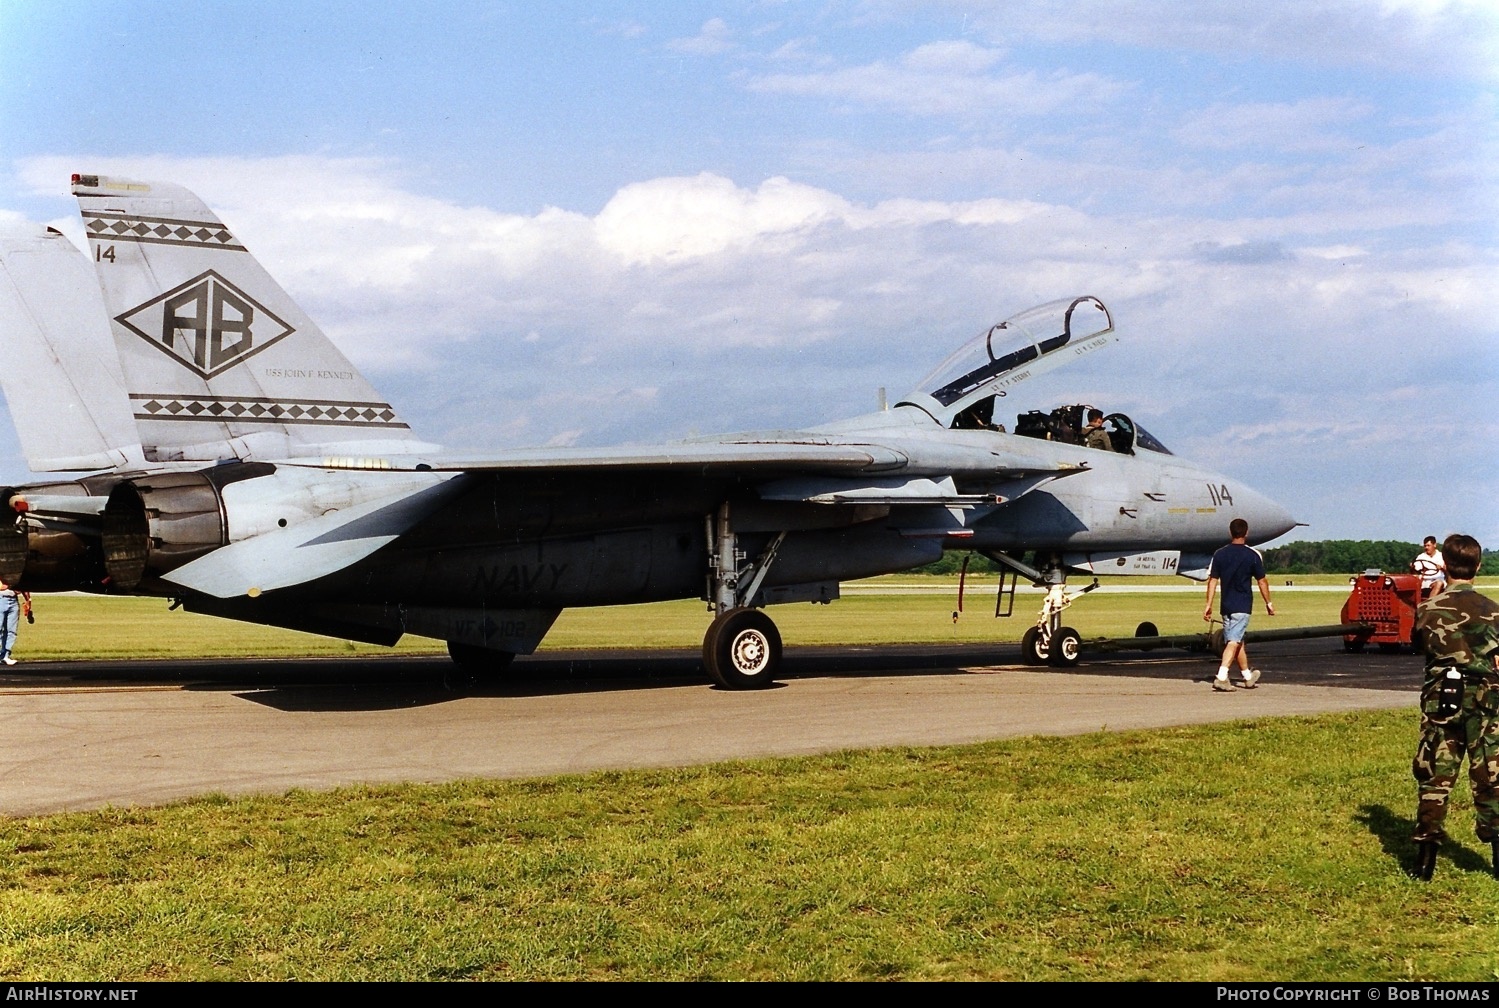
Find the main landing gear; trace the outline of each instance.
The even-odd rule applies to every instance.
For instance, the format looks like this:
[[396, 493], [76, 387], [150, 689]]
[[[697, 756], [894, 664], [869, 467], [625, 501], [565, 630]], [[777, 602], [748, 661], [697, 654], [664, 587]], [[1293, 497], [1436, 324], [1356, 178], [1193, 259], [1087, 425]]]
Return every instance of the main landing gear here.
[[703, 660], [710, 677], [723, 688], [738, 690], [766, 688], [774, 683], [780, 669], [782, 653], [781, 637], [772, 619], [762, 610], [748, 607], [748, 603], [759, 590], [785, 536], [784, 532], [779, 533], [755, 562], [741, 567], [746, 555], [737, 549], [737, 538], [730, 523], [729, 506], [726, 501], [719, 508], [716, 516], [709, 519], [709, 574], [711, 582], [711, 604], [717, 613], [704, 636]]
[[1028, 567], [1012, 557], [997, 553], [986, 555], [1031, 579], [1036, 586], [1046, 586], [1048, 591], [1039, 613], [1036, 625], [1026, 631], [1021, 639], [1022, 659], [1026, 664], [1073, 668], [1079, 663], [1081, 654], [1081, 637], [1074, 628], [1062, 625], [1062, 613], [1077, 598], [1099, 587], [1096, 578], [1091, 584], [1069, 593], [1066, 588], [1066, 569], [1057, 560], [1048, 560], [1040, 571]]

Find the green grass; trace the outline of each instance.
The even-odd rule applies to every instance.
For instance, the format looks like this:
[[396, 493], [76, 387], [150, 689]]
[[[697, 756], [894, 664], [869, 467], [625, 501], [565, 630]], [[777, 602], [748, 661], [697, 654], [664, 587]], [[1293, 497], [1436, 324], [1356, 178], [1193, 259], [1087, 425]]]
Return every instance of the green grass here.
[[[288, 980], [890, 980], [1499, 981], [1499, 882], [1487, 873], [1487, 851], [1473, 839], [1470, 794], [1460, 783], [1449, 824], [1454, 837], [1429, 885], [1409, 880], [1414, 714], [1383, 711], [936, 748], [900, 748], [674, 769], [504, 781], [357, 788], [246, 798], [209, 797], [153, 808], [0, 819], [0, 975], [11, 981]], [[187, 615], [143, 599], [39, 598], [37, 625], [23, 628], [21, 656], [354, 653], [372, 648]], [[974, 599], [954, 626], [952, 596], [848, 597], [833, 605], [776, 608], [788, 643], [815, 643], [811, 635], [860, 640], [1016, 639], [1041, 596], [1034, 592], [1013, 619], [996, 621]], [[707, 617], [699, 602], [566, 613], [548, 647], [697, 645]], [[1131, 632], [1134, 620], [1150, 617], [1167, 633], [1201, 630], [1201, 595], [1116, 595], [1096, 591], [1071, 610], [1085, 636]], [[1341, 593], [1284, 593], [1276, 626], [1336, 623]], [[438, 642], [412, 641], [402, 648], [437, 650]]]
[[1339, 981], [1499, 980], [1499, 889], [1471, 836], [1472, 808], [1461, 800], [1452, 811], [1453, 844], [1428, 885], [1404, 875], [1413, 793], [1407, 770], [1414, 725], [1408, 712], [1378, 712], [926, 749], [901, 748], [659, 771], [293, 793], [277, 798], [205, 798], [160, 808], [0, 820], [0, 974], [13, 981], [276, 980], [1051, 980]]
[[[175, 611], [162, 599], [62, 595], [35, 597], [37, 623], [21, 628], [15, 654], [21, 660], [62, 660], [84, 658], [151, 658], [336, 656], [386, 654], [393, 649]], [[1012, 617], [994, 618], [993, 578], [971, 579], [957, 621], [957, 579], [892, 576], [855, 585], [931, 583], [942, 587], [941, 594], [871, 595], [849, 594], [830, 605], [788, 604], [770, 609], [788, 646], [857, 642], [874, 644], [1015, 642], [1034, 621], [1045, 592], [1024, 586], [1017, 594]], [[701, 601], [687, 600], [652, 604], [565, 610], [543, 644], [542, 651], [584, 648], [699, 648], [710, 617]], [[1139, 622], [1154, 621], [1162, 634], [1204, 633], [1201, 592], [1147, 594], [1126, 592], [1131, 585], [1185, 585], [1181, 578], [1101, 579], [1106, 589], [1087, 594], [1066, 611], [1066, 621], [1085, 637], [1132, 636]], [[1335, 592], [1277, 592], [1277, 617], [1257, 613], [1251, 629], [1338, 624], [1345, 595]], [[399, 653], [443, 653], [445, 644], [431, 639], [407, 637], [394, 650]], [[1321, 583], [1346, 585], [1347, 577], [1321, 576]], [[1312, 576], [1298, 576], [1297, 584], [1317, 583]]]

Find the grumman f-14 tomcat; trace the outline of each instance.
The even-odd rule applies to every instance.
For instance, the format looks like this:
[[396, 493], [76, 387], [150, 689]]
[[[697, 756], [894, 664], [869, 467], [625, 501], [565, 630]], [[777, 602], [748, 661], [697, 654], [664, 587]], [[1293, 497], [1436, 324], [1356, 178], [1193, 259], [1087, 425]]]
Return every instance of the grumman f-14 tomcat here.
[[947, 550], [976, 551], [1049, 591], [1022, 648], [1031, 663], [1076, 664], [1081, 640], [1062, 620], [1069, 573], [1177, 573], [1200, 580], [1232, 517], [1245, 517], [1258, 544], [1295, 527], [1284, 508], [1235, 479], [1183, 460], [1123, 413], [1108, 417], [1112, 451], [1078, 443], [1084, 403], [997, 417], [997, 405], [1028, 378], [1117, 341], [1113, 317], [1099, 298], [1081, 295], [1039, 306], [986, 329], [888, 409], [804, 429], [700, 437], [645, 447], [512, 449], [459, 457], [421, 441], [208, 207], [182, 186], [73, 175], [89, 245], [86, 256], [55, 230], [6, 239], [0, 285], [4, 388], [30, 469], [71, 478], [0, 489], [9, 518], [0, 523], [0, 578], [22, 589], [158, 596], [188, 611], [391, 646], [406, 633], [443, 640], [459, 666], [490, 671], [536, 649], [563, 609], [701, 597], [711, 615], [702, 643], [706, 672], [726, 689], [764, 688], [778, 677], [782, 642], [767, 606], [838, 598], [840, 582], [923, 567]]

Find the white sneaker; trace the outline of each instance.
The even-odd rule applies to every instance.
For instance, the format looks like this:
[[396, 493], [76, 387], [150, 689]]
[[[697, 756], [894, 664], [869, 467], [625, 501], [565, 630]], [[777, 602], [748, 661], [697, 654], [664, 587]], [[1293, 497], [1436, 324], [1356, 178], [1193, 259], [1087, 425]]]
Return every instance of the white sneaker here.
[[8, 666], [17, 664], [17, 660], [8, 656], [3, 659], [3, 663]]
[[1261, 675], [1261, 671], [1257, 669], [1250, 669], [1244, 675], [1241, 684], [1244, 689], [1255, 689]]
[[1221, 678], [1214, 678], [1212, 688], [1216, 691], [1231, 691], [1231, 687], [1228, 678], [1225, 677]]

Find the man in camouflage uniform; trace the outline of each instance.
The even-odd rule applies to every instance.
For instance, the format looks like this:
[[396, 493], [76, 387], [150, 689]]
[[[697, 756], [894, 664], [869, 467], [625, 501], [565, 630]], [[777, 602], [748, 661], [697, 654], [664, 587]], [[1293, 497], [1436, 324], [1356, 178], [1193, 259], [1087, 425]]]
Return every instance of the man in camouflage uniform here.
[[[1415, 628], [1423, 642], [1427, 658], [1421, 701], [1420, 739], [1412, 765], [1419, 793], [1414, 839], [1418, 846], [1417, 877], [1430, 880], [1439, 844], [1447, 838], [1443, 826], [1449, 798], [1466, 754], [1474, 802], [1478, 838], [1493, 847], [1495, 876], [1499, 878], [1499, 663], [1499, 605], [1473, 588], [1482, 553], [1479, 543], [1469, 535], [1449, 535], [1441, 548], [1448, 570], [1448, 589], [1419, 604]], [[1443, 709], [1442, 687], [1451, 667], [1461, 672], [1462, 696], [1451, 713]]]

